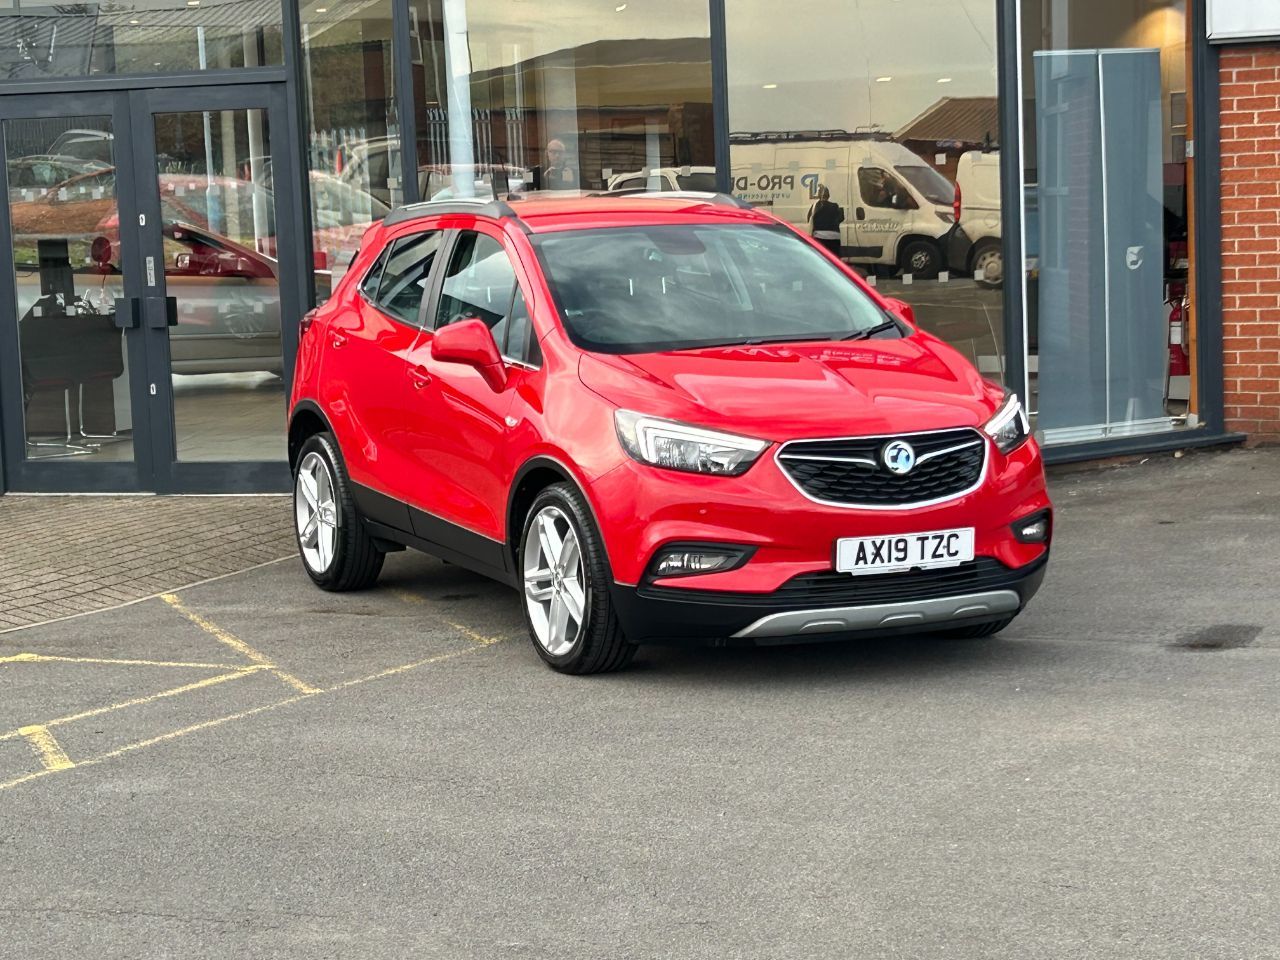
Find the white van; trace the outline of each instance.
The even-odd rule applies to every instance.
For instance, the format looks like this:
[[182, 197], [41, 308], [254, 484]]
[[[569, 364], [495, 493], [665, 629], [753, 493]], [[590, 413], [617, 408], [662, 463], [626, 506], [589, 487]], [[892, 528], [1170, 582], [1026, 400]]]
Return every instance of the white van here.
[[985, 151], [973, 150], [962, 154], [958, 161], [956, 181], [961, 197], [960, 227], [969, 244], [965, 269], [986, 286], [997, 287], [1003, 283], [1003, 263], [1000, 184], [1000, 155], [998, 151]]
[[668, 192], [672, 191], [717, 192], [716, 174], [714, 166], [685, 166], [681, 167], [662, 167], [615, 174], [608, 178], [607, 187], [608, 192], [657, 191]]
[[821, 132], [803, 140], [804, 135], [733, 133], [730, 139], [734, 195], [770, 211], [807, 232], [809, 211], [823, 185], [829, 190], [830, 200], [843, 207], [846, 216], [841, 229], [843, 258], [859, 265], [889, 267], [922, 279], [931, 279], [947, 268], [949, 243], [956, 228], [956, 187], [909, 149], [881, 134], [851, 134], [841, 131]]

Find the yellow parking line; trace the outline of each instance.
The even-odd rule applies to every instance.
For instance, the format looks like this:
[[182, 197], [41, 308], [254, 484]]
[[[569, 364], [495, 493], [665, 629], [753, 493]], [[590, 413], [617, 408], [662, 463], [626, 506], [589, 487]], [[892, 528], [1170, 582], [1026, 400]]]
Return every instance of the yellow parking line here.
[[0, 658], [0, 664], [11, 663], [32, 663], [53, 662], [107, 665], [190, 668], [197, 669], [216, 669], [223, 670], [237, 667], [237, 664], [194, 662], [159, 661], [154, 660], [74, 657], [47, 655], [32, 653], [21, 653], [14, 655]]
[[[424, 666], [475, 653], [505, 638], [483, 638], [476, 645], [427, 658], [340, 683], [312, 694], [303, 694], [262, 706], [195, 724], [154, 737], [125, 745], [109, 752], [86, 759], [73, 764], [67, 759], [68, 766], [50, 767], [0, 783], [0, 792], [62, 770], [95, 765], [147, 747], [174, 740], [190, 734], [206, 730], [316, 697], [331, 694], [353, 686], [408, 672]], [[268, 668], [261, 665], [243, 670], [237, 676]], [[48, 726], [77, 717], [52, 722], [42, 726]], [[23, 730], [43, 729], [38, 727], [28, 727]]]
[[44, 725], [30, 725], [22, 728], [18, 731], [32, 746], [38, 753], [45, 770], [51, 772], [73, 768], [75, 764], [71, 761], [56, 739]]
[[253, 662], [267, 669], [284, 682], [304, 694], [314, 694], [320, 692], [320, 688], [309, 685], [300, 679], [278, 668], [273, 661], [234, 635], [185, 606], [175, 594], [161, 594], [161, 599], [188, 620], [217, 640]]
[[[441, 622], [462, 634], [477, 643], [487, 645], [499, 642], [505, 638], [483, 635], [466, 626], [452, 621], [441, 619]], [[424, 605], [430, 602], [425, 598], [404, 590], [392, 590], [392, 595], [405, 602], [420, 605]]]
[[[54, 727], [127, 708], [142, 705], [242, 677], [267, 668], [260, 666], [238, 668], [232, 672], [215, 676], [157, 693], [55, 719], [44, 723], [41, 727]], [[34, 727], [25, 727], [20, 729], [0, 734], [0, 742], [24, 735], [23, 731]]]

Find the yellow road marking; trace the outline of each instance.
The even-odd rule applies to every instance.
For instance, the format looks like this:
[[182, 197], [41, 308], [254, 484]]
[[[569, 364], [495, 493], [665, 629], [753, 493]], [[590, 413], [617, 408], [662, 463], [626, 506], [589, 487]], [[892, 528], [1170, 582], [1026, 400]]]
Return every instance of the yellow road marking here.
[[[481, 638], [476, 645], [427, 658], [340, 683], [332, 687], [307, 694], [291, 697], [277, 702], [192, 725], [155, 737], [125, 745], [109, 752], [73, 764], [67, 759], [68, 766], [50, 767], [4, 782], [0, 782], [0, 792], [62, 770], [95, 765], [147, 747], [174, 740], [187, 735], [250, 717], [319, 696], [331, 694], [355, 686], [387, 677], [405, 673], [418, 668], [480, 651], [504, 638]], [[266, 668], [262, 665], [244, 670], [235, 675], [242, 675]], [[23, 730], [43, 729], [40, 727], [28, 727]]]
[[219, 641], [256, 664], [267, 669], [284, 682], [305, 695], [319, 693], [321, 689], [306, 683], [300, 679], [278, 668], [273, 661], [234, 635], [185, 606], [174, 593], [161, 594], [161, 599], [188, 620]]
[[[239, 668], [232, 672], [215, 676], [157, 693], [55, 719], [39, 726], [52, 727], [63, 725], [106, 713], [141, 705], [218, 684], [252, 674], [267, 668], [259, 666]], [[0, 742], [25, 735], [22, 731], [29, 728], [24, 728], [0, 734]]]
[[[477, 643], [487, 645], [499, 642], [504, 638], [500, 637], [483, 635], [464, 625], [451, 621], [442, 619], [441, 622], [462, 634]], [[426, 599], [409, 591], [401, 590], [392, 590], [392, 595], [405, 602], [420, 605], [425, 605], [431, 602]]]
[[45, 770], [51, 772], [73, 768], [75, 764], [71, 761], [56, 739], [44, 725], [33, 725], [21, 728], [18, 732], [26, 739], [38, 753]]
[[238, 664], [218, 663], [162, 661], [139, 659], [95, 658], [46, 655], [27, 652], [0, 658], [0, 664], [9, 663], [24, 663], [55, 662], [106, 665], [169, 667], [201, 669], [217, 669], [222, 670], [238, 667]]

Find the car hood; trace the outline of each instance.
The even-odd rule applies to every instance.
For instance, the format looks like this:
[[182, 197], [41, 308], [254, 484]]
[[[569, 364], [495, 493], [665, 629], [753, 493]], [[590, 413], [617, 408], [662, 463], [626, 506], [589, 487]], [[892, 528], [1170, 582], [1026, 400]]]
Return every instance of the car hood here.
[[984, 424], [997, 409], [1001, 397], [956, 350], [922, 331], [908, 337], [846, 343], [834, 342], [736, 346], [636, 355], [582, 354], [578, 373], [586, 386], [618, 406], [645, 413], [772, 440], [922, 431]]

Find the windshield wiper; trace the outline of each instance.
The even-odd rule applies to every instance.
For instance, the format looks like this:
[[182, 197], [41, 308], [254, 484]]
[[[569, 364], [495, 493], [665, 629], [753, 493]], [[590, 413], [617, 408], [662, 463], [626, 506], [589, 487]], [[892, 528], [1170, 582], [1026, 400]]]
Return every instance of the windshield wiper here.
[[795, 342], [818, 342], [831, 339], [825, 335], [815, 335], [807, 336], [803, 335], [789, 336], [785, 336], [773, 337], [760, 337], [747, 339], [739, 342], [744, 345], [756, 345]]
[[891, 320], [887, 320], [868, 328], [854, 332], [839, 339], [847, 341], [854, 341], [867, 339], [877, 334], [891, 330], [898, 330], [900, 329], [896, 321]]

